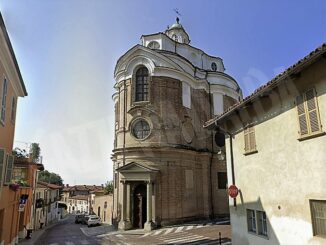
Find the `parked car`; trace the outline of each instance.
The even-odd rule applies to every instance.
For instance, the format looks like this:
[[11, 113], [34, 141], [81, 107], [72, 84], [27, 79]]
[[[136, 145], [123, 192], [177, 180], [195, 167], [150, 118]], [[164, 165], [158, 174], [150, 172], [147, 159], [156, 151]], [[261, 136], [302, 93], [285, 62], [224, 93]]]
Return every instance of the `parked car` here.
[[89, 220], [89, 215], [84, 215], [84, 216], [81, 222], [83, 224], [87, 224], [88, 218]]
[[77, 214], [75, 217], [75, 222], [76, 224], [83, 223], [84, 217], [85, 219], [85, 215], [81, 214]]
[[88, 227], [92, 226], [101, 225], [101, 220], [98, 216], [94, 215], [92, 215], [88, 217], [87, 223]]

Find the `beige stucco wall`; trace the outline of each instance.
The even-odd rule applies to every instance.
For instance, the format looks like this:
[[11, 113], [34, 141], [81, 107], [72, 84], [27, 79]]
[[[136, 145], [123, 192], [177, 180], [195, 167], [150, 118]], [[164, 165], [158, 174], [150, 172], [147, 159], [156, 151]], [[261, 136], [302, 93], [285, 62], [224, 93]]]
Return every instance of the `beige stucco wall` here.
[[[100, 217], [102, 222], [103, 223], [112, 224], [113, 203], [113, 195], [111, 194], [107, 194], [109, 195], [95, 195], [94, 200], [93, 209], [94, 213]], [[105, 203], [106, 201], [107, 205], [105, 207]]]
[[[326, 118], [326, 60], [322, 59], [304, 71], [287, 84], [287, 89], [283, 85], [277, 91], [273, 91], [270, 95], [271, 100], [261, 100], [253, 105], [255, 111], [247, 113], [252, 115], [256, 112], [258, 116], [251, 116], [255, 125], [256, 144], [258, 152], [250, 155], [244, 155], [244, 142], [243, 127], [235, 116], [231, 119], [235, 127], [229, 127], [235, 134], [233, 141], [235, 176], [236, 185], [240, 190], [240, 194], [237, 198], [237, 208], [233, 207], [231, 198], [230, 205], [232, 232], [232, 244], [238, 245], [255, 244], [259, 245], [268, 244], [304, 245], [313, 244], [326, 244], [326, 239], [314, 237], [312, 227], [309, 200], [313, 199], [326, 200], [326, 181], [325, 177], [326, 169], [325, 161], [326, 157], [326, 135], [301, 141], [299, 141], [299, 129], [297, 111], [295, 104], [295, 95], [314, 86], [317, 92], [321, 122], [325, 132]], [[248, 233], [246, 213], [247, 209], [263, 210], [267, 213], [268, 233], [268, 240]], [[230, 148], [227, 140], [227, 155], [229, 184], [231, 182]], [[246, 122], [246, 111], [241, 111], [240, 115], [244, 123]], [[292, 93], [287, 96], [279, 96], [287, 91]]]

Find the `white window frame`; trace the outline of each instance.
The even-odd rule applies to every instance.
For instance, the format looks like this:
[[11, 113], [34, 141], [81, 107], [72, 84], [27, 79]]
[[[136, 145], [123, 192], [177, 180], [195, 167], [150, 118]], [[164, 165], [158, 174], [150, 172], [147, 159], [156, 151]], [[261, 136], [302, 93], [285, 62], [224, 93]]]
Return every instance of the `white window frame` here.
[[0, 156], [0, 187], [2, 186], [5, 181], [5, 177], [6, 163], [6, 154], [5, 150], [1, 148], [0, 150], [2, 153], [2, 160]]
[[182, 82], [182, 103], [184, 107], [191, 109], [191, 88], [189, 84], [185, 82]]
[[256, 218], [256, 214], [255, 210], [249, 209], [247, 209], [247, 219], [248, 231], [252, 233], [256, 233], [257, 231]]
[[0, 117], [0, 121], [3, 125], [5, 124], [6, 110], [6, 104], [8, 88], [8, 82], [6, 77], [4, 77], [3, 84], [2, 84], [1, 101], [1, 106]]
[[[325, 212], [326, 206], [326, 200], [317, 200], [313, 199], [315, 200], [309, 200], [310, 204], [311, 214], [312, 221], [313, 235], [316, 236], [326, 238], [326, 216]], [[316, 209], [318, 209], [317, 211], [316, 213]]]
[[219, 93], [213, 93], [213, 103], [214, 111], [214, 115], [219, 115], [223, 113], [224, 111], [223, 94]]
[[267, 229], [268, 231], [267, 226], [267, 220], [266, 213], [263, 211], [256, 211], [257, 221], [258, 225], [257, 227], [258, 235], [265, 236], [267, 237], [268, 236]]
[[268, 229], [266, 212], [264, 211], [251, 209], [247, 209], [247, 223], [248, 231], [251, 235], [252, 234], [265, 238], [268, 238]]
[[11, 105], [11, 121], [14, 125], [15, 122], [16, 114], [16, 108], [17, 100], [13, 95]]

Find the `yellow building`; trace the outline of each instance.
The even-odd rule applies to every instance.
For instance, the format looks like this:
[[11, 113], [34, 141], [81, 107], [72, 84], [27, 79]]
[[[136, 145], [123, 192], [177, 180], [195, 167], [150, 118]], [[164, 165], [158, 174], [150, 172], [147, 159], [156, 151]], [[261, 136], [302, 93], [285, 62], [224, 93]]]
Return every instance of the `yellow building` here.
[[230, 199], [230, 208], [232, 231], [232, 244], [237, 245], [275, 245], [280, 244], [293, 245], [326, 244], [326, 163], [326, 137], [325, 133], [326, 113], [326, 43], [318, 48], [250, 95], [220, 115], [206, 123], [207, 128], [223, 131], [232, 135], [227, 137], [226, 148], [229, 184], [235, 184], [239, 190], [239, 194], [235, 200]]
[[10, 244], [14, 244], [18, 242], [19, 220], [21, 215], [18, 211], [19, 207], [19, 201], [22, 195], [21, 191], [16, 191], [8, 186], [11, 182], [14, 165], [14, 160], [12, 154], [16, 117], [16, 112], [18, 97], [28, 96], [26, 90], [18, 65], [2, 16], [0, 15], [0, 243], [5, 245]]
[[97, 190], [92, 192], [91, 195], [91, 203], [92, 213], [97, 215], [97, 216], [101, 218], [102, 223], [111, 224], [112, 224], [113, 204], [113, 195], [111, 194], [104, 194], [104, 190], [103, 189], [101, 190]]

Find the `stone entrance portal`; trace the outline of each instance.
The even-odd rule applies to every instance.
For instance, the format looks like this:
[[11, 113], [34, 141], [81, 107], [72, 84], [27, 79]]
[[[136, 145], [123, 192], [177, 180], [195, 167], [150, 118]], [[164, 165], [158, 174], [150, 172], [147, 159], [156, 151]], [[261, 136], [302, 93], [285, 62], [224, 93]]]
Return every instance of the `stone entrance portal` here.
[[155, 214], [155, 196], [152, 191], [156, 177], [160, 170], [138, 163], [131, 162], [117, 169], [117, 171], [120, 175], [121, 197], [121, 205], [119, 209], [121, 213], [121, 217], [117, 228], [124, 230], [132, 228], [150, 230], [152, 230], [153, 226]]
[[135, 189], [133, 195], [133, 228], [140, 229], [144, 228], [144, 225], [147, 219], [146, 216], [146, 209], [147, 211], [146, 204], [146, 199], [147, 201], [146, 192], [146, 186], [143, 184], [139, 184]]

